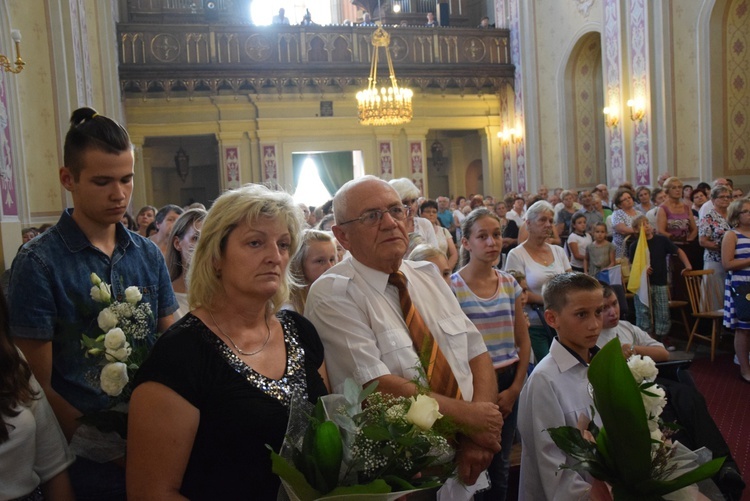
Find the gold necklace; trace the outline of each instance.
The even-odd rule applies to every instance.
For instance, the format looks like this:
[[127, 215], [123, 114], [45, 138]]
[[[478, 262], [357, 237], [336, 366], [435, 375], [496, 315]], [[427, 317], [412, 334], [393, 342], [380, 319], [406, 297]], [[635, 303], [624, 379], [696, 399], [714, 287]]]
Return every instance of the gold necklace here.
[[[530, 254], [535, 261], [539, 262], [541, 261], [542, 266], [549, 266], [553, 259], [549, 259], [549, 264], [546, 256], [541, 255], [536, 251], [538, 250], [534, 250], [534, 252]], [[527, 248], [527, 251], [529, 251], [529, 248]]]
[[239, 354], [246, 356], [253, 356], [259, 353], [264, 350], [270, 339], [271, 332], [269, 323], [268, 318], [268, 314], [266, 311], [265, 320], [266, 325], [268, 332], [267, 337], [262, 346], [258, 350], [251, 352], [245, 352], [239, 348], [239, 347], [228, 334], [226, 334], [215, 319], [213, 315], [212, 311], [209, 310], [209, 314], [212, 320], [217, 328], [221, 334], [229, 340]]

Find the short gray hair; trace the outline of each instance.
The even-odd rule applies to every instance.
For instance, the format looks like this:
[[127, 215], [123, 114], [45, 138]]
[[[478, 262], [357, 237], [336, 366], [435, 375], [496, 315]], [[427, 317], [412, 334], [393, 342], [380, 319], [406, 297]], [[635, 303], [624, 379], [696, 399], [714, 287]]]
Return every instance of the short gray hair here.
[[412, 181], [407, 178], [398, 178], [398, 179], [389, 180], [389, 184], [397, 191], [401, 200], [405, 200], [414, 198], [418, 198], [421, 194], [419, 189], [417, 187]]
[[554, 209], [550, 203], [544, 200], [540, 200], [532, 204], [529, 208], [526, 213], [526, 220], [532, 222], [536, 221], [542, 214], [547, 212], [554, 214]]

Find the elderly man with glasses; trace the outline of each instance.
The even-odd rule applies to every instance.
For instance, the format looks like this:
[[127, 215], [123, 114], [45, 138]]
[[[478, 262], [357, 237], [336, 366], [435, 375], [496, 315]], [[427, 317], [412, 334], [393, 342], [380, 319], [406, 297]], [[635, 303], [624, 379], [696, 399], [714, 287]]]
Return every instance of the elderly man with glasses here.
[[[456, 299], [435, 266], [428, 262], [410, 262], [402, 259], [408, 244], [405, 222], [409, 211], [394, 188], [376, 177], [368, 176], [346, 183], [335, 195], [333, 207], [336, 221], [333, 231], [336, 238], [352, 255], [329, 270], [312, 285], [304, 314], [315, 326], [324, 344], [327, 369], [334, 392], [342, 392], [344, 380], [351, 377], [362, 386], [378, 380], [378, 391], [411, 397], [418, 393], [417, 381], [429, 384], [432, 396], [438, 401], [441, 413], [451, 417], [460, 430], [456, 458], [458, 478], [468, 486], [481, 486], [479, 479], [499, 448], [502, 417], [496, 402], [498, 395], [494, 370], [481, 335], [462, 311]], [[462, 491], [460, 495], [452, 491], [450, 499], [470, 499], [472, 491], [450, 480], [446, 487]], [[432, 359], [421, 371], [420, 352]]]

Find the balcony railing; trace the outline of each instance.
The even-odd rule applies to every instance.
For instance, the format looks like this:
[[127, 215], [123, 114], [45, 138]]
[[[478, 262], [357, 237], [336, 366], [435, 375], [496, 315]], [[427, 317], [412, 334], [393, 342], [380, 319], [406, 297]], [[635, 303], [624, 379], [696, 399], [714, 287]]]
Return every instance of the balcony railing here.
[[[125, 94], [178, 93], [233, 93], [303, 91], [310, 88], [345, 88], [352, 85], [361, 86], [366, 82], [373, 50], [370, 39], [374, 26], [296, 26], [164, 25], [121, 23], [118, 27], [120, 50], [120, 79]], [[511, 63], [508, 30], [486, 30], [467, 28], [390, 27], [391, 42], [390, 49], [398, 79], [422, 90], [437, 89], [442, 92], [493, 92], [513, 80], [514, 69]]]

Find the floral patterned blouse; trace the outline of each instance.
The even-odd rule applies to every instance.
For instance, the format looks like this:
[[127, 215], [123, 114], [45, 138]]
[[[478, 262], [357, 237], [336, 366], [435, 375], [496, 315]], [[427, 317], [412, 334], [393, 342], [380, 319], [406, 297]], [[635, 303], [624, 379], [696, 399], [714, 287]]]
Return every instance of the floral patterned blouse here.
[[[726, 220], [713, 208], [699, 221], [699, 237], [707, 237], [712, 241], [720, 244], [725, 233], [731, 229]], [[721, 254], [720, 250], [704, 249], [704, 262], [721, 262]]]

